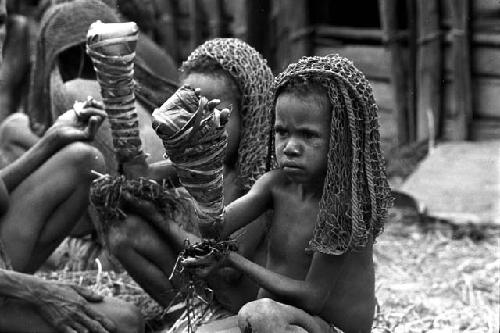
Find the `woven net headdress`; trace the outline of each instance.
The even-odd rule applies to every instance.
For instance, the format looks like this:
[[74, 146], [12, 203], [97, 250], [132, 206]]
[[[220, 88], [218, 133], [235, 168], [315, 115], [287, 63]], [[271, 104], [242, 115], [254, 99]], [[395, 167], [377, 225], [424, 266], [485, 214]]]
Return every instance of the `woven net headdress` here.
[[381, 152], [377, 108], [370, 85], [362, 73], [348, 60], [338, 55], [332, 55], [324, 57], [304, 57], [296, 63], [289, 65], [287, 69], [277, 77], [275, 82], [276, 96], [279, 96], [280, 90], [295, 80], [319, 83], [327, 90], [332, 109], [327, 172], [324, 184], [322, 197], [319, 204], [319, 212], [313, 237], [309, 244], [311, 250], [336, 255], [364, 247], [371, 237], [376, 238], [382, 231], [384, 222], [390, 202], [390, 192], [384, 169], [384, 161]]
[[270, 109], [272, 101], [272, 94], [271, 90], [274, 77], [266, 61], [256, 50], [246, 43], [238, 39], [232, 38], [216, 38], [208, 41], [195, 49], [181, 67], [181, 72], [196, 72], [198, 67], [202, 65], [207, 58], [213, 59], [233, 78], [241, 93], [240, 111], [241, 115], [241, 133], [238, 151], [237, 167], [239, 180], [244, 189], [248, 190], [258, 178], [270, 168], [269, 156], [268, 152], [271, 132], [271, 114]]

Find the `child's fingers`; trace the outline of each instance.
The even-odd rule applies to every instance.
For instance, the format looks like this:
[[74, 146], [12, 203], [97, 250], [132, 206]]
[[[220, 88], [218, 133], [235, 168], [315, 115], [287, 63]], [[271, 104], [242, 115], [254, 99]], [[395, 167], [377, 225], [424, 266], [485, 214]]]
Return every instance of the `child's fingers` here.
[[88, 125], [88, 132], [87, 130], [88, 138], [89, 140], [93, 140], [97, 132], [99, 127], [103, 120], [103, 118], [99, 116], [92, 116], [89, 118]]
[[220, 113], [219, 118], [220, 116], [220, 125], [223, 126], [228, 123], [231, 113], [231, 111], [227, 108], [225, 108], [221, 110]]
[[104, 103], [101, 101], [95, 99], [89, 96], [89, 98], [87, 100], [86, 106], [92, 107], [100, 109], [104, 109]]
[[101, 109], [93, 107], [86, 107], [79, 111], [79, 116], [80, 120], [84, 120], [92, 116], [99, 116], [103, 118], [106, 118], [107, 115], [105, 111]]
[[184, 258], [181, 262], [183, 266], [188, 267], [202, 267], [212, 265], [216, 262], [213, 256], [209, 255], [204, 255], [206, 256], [199, 256]]
[[207, 110], [211, 112], [212, 111], [216, 108], [216, 106], [220, 104], [220, 100], [218, 99], [213, 99], [209, 101], [206, 106]]
[[[202, 96], [201, 95], [201, 88], [195, 88], [195, 95], [198, 97]], [[188, 85], [186, 85], [186, 87], [191, 87]]]

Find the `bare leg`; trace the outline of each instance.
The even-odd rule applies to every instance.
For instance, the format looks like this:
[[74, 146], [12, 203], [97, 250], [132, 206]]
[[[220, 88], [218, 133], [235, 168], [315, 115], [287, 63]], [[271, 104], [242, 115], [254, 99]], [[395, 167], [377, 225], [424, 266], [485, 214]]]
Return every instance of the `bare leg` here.
[[321, 333], [329, 333], [334, 332], [328, 323], [317, 317], [312, 316], [304, 311], [289, 305], [283, 304], [267, 298], [263, 298], [249, 303], [242, 307], [238, 314], [238, 322], [241, 332], [264, 333], [298, 332]]
[[74, 143], [62, 149], [25, 180], [11, 193], [9, 210], [0, 220], [0, 235], [15, 270], [22, 272], [34, 272], [45, 260], [70, 231], [88, 206], [88, 196], [90, 184], [92, 179], [91, 170], [103, 171], [103, 158], [97, 149], [82, 143]]
[[138, 284], [161, 305], [168, 306], [172, 299], [176, 295], [176, 291], [169, 281], [169, 277], [174, 266], [177, 255], [167, 243], [160, 236], [160, 232], [143, 220], [138, 217], [130, 215], [127, 220], [112, 228], [109, 235], [109, 242], [112, 254], [117, 258], [127, 271]]
[[[50, 326], [38, 313], [31, 305], [18, 300], [8, 299], [4, 304], [0, 303], [0, 313], [3, 313], [0, 317], [0, 332], [25, 333], [45, 333], [54, 332], [54, 328]], [[141, 313], [135, 306], [116, 299], [106, 298], [100, 303], [92, 303], [92, 308], [96, 311], [104, 314], [116, 324], [117, 332], [124, 333], [139, 333], [144, 331], [144, 324]]]

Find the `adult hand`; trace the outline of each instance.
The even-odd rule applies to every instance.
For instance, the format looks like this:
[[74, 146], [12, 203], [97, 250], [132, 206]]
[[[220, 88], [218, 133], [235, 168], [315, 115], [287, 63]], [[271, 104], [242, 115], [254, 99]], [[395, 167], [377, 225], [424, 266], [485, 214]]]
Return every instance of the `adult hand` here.
[[42, 285], [34, 286], [33, 295], [33, 300], [38, 311], [45, 320], [56, 328], [58, 332], [65, 333], [73, 332], [105, 333], [114, 332], [116, 328], [113, 322], [91, 308], [89, 303], [102, 302], [102, 297], [83, 287], [67, 284], [44, 281]]
[[89, 141], [93, 140], [98, 129], [106, 116], [103, 104], [91, 98], [90, 98], [85, 102], [76, 102], [73, 108], [58, 117], [54, 123], [47, 132], [48, 135], [55, 135], [58, 140], [64, 145], [77, 141]]
[[158, 208], [151, 202], [132, 196], [128, 191], [123, 191], [121, 194], [122, 205], [122, 209], [126, 212], [140, 217], [161, 230], [164, 233], [168, 234], [169, 230], [165, 220]]

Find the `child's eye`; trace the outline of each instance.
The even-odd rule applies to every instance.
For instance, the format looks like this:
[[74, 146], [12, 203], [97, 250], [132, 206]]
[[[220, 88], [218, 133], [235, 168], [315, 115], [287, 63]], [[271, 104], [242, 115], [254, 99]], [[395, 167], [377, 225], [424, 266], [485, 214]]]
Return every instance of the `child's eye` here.
[[316, 133], [312, 131], [305, 131], [303, 132], [303, 136], [305, 139], [309, 139], [316, 138], [318, 137], [317, 133]]
[[284, 129], [279, 127], [275, 127], [274, 132], [275, 130], [275, 134], [279, 136], [283, 136], [287, 134], [287, 131]]

